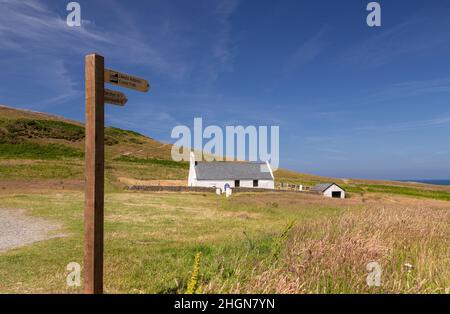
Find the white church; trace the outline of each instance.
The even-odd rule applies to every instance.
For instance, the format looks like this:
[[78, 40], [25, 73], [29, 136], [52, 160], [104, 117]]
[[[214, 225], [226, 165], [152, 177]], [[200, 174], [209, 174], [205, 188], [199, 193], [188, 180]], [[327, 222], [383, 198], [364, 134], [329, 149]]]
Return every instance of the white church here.
[[196, 161], [195, 154], [191, 151], [190, 158], [190, 164], [188, 182], [188, 186], [197, 187], [215, 187], [224, 190], [227, 185], [232, 188], [236, 187], [274, 189], [274, 176], [271, 168], [269, 162], [236, 162], [214, 161], [210, 162], [204, 161]]

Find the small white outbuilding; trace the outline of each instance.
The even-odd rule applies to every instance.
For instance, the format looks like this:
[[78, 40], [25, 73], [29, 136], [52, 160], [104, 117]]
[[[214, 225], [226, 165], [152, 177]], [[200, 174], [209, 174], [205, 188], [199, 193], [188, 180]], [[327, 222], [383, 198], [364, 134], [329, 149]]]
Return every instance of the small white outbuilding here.
[[320, 194], [326, 197], [335, 198], [340, 198], [344, 199], [345, 197], [345, 190], [335, 183], [321, 183], [311, 188], [310, 191], [316, 193]]

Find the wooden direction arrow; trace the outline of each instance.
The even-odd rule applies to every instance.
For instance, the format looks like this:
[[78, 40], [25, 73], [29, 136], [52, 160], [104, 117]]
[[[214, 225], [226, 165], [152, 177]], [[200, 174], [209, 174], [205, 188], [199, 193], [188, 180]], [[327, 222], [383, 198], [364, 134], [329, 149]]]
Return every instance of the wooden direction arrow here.
[[143, 92], [148, 92], [150, 88], [149, 82], [144, 79], [126, 74], [116, 71], [108, 69], [105, 69], [104, 74], [104, 79], [105, 83], [108, 83], [132, 89]]
[[128, 100], [125, 94], [122, 93], [122, 92], [110, 90], [108, 89], [104, 89], [104, 102], [107, 103], [120, 106], [124, 106], [127, 102]]

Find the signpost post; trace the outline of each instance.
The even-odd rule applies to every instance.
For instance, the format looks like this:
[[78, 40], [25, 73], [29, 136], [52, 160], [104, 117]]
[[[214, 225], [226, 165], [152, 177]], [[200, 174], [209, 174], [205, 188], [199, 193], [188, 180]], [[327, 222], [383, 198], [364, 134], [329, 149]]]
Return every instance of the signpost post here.
[[88, 294], [103, 294], [103, 260], [104, 238], [104, 106], [105, 102], [121, 106], [125, 105], [127, 98], [123, 93], [106, 89], [104, 87], [105, 82], [144, 92], [149, 91], [150, 85], [146, 80], [126, 74], [104, 68], [104, 57], [96, 54], [86, 55], [85, 62], [85, 167], [85, 200], [84, 223], [85, 230], [84, 245], [84, 292]]
[[85, 128], [85, 204], [84, 220], [85, 230], [84, 255], [84, 289], [85, 293], [94, 294], [99, 294], [103, 293], [103, 259], [104, 191], [104, 75], [104, 57], [94, 54], [86, 56], [85, 63], [85, 99], [86, 105]]

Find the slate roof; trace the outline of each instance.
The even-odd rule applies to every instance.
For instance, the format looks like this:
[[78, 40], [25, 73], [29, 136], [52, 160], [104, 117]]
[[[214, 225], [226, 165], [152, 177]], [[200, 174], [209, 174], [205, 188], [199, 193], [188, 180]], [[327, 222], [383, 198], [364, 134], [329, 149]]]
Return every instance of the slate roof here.
[[325, 191], [330, 187], [333, 185], [335, 185], [342, 189], [343, 190], [340, 186], [335, 183], [320, 183], [322, 184], [318, 184], [310, 189], [310, 191], [320, 192], [324, 192]]
[[273, 180], [272, 176], [266, 164], [267, 163], [233, 162], [198, 162], [195, 168], [197, 180]]

